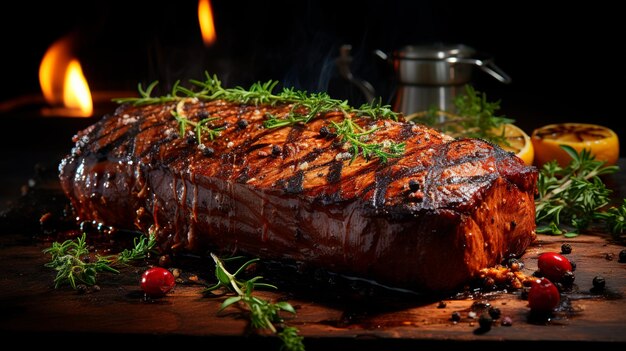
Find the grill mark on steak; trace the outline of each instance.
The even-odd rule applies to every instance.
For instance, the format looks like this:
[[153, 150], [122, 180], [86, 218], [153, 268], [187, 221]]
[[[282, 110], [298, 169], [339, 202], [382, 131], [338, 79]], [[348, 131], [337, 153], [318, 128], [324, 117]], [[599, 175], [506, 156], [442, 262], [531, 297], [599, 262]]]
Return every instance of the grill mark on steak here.
[[327, 176], [327, 180], [329, 184], [334, 184], [339, 182], [341, 178], [341, 172], [343, 168], [343, 162], [333, 160], [330, 164], [329, 169]]
[[[153, 226], [161, 250], [224, 253], [238, 251], [263, 258], [299, 261], [340, 273], [351, 274], [395, 286], [431, 290], [450, 290], [466, 282], [482, 268], [497, 263], [509, 254], [521, 254], [534, 238], [534, 198], [537, 171], [495, 145], [476, 139], [454, 140], [428, 128], [407, 123], [360, 118], [353, 119], [363, 128], [378, 127], [369, 137], [372, 142], [406, 142], [406, 154], [383, 164], [377, 159], [366, 160], [358, 154], [355, 161], [336, 156], [345, 151], [339, 138], [322, 136], [319, 131], [330, 126], [330, 121], [340, 122], [343, 115], [337, 112], [321, 115], [305, 124], [271, 129], [261, 126], [267, 113], [280, 117], [292, 110], [291, 105], [257, 106], [212, 101], [204, 103], [187, 103], [183, 109], [188, 116], [222, 118], [216, 122], [227, 127], [216, 140], [203, 142], [214, 151], [211, 157], [204, 156], [198, 146], [176, 136], [179, 126], [171, 114], [173, 104], [138, 107], [125, 106], [78, 134], [74, 150], [60, 164], [60, 180], [79, 218], [146, 231]], [[235, 122], [246, 119], [246, 128], [239, 128]], [[134, 120], [123, 121], [126, 113]], [[273, 147], [282, 151], [274, 155]]]

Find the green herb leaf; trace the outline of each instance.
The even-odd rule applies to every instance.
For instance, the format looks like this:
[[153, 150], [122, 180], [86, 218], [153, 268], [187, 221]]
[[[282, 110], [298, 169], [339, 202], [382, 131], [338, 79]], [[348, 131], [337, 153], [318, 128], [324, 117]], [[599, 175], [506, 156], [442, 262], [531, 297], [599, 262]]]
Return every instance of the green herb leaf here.
[[[351, 115], [364, 118], [398, 120], [399, 114], [391, 110], [391, 106], [382, 104], [381, 99], [370, 104], [364, 104], [357, 108], [353, 108], [344, 100], [333, 99], [326, 93], [309, 93], [305, 91], [297, 91], [292, 88], [284, 88], [280, 93], [274, 93], [278, 81], [256, 82], [246, 89], [239, 86], [234, 88], [224, 88], [218, 78], [205, 72], [205, 81], [189, 80], [198, 91], [183, 87], [178, 81], [174, 84], [170, 93], [160, 97], [153, 97], [152, 94], [157, 82], [150, 84], [145, 90], [139, 85], [139, 97], [115, 99], [117, 103], [128, 103], [139, 106], [162, 103], [177, 102], [177, 109], [171, 113], [179, 123], [179, 134], [183, 138], [191, 125], [199, 143], [203, 143], [204, 134], [211, 141], [218, 137], [224, 128], [208, 125], [219, 119], [210, 118], [199, 121], [193, 120], [183, 113], [181, 103], [191, 99], [196, 99], [205, 101], [219, 99], [237, 103], [258, 105], [263, 104], [274, 106], [279, 104], [291, 106], [289, 112], [283, 116], [276, 116], [269, 113], [263, 124], [265, 128], [280, 128], [300, 124], [305, 124], [316, 118], [330, 112], [340, 112], [349, 120]], [[349, 142], [353, 144], [354, 158], [360, 151], [365, 158], [378, 157], [385, 163], [390, 158], [402, 156], [405, 144], [397, 143], [388, 146], [366, 142], [359, 136], [353, 136]]]
[[[605, 212], [603, 211], [609, 203], [612, 191], [602, 182], [600, 175], [615, 173], [619, 168], [615, 166], [606, 166], [604, 161], [596, 160], [589, 150], [583, 150], [579, 153], [569, 145], [560, 146], [572, 157], [572, 161], [563, 169], [555, 160], [547, 163], [540, 169], [537, 185], [538, 194], [535, 200], [536, 212], [537, 232], [541, 233], [562, 234], [566, 237], [573, 237], [586, 230], [594, 224], [604, 220], [610, 228], [612, 233], [618, 235], [623, 232], [623, 225], [619, 226], [621, 208], [612, 208]], [[575, 230], [568, 232], [564, 226], [570, 227]], [[549, 226], [541, 225], [548, 222]]]
[[77, 289], [77, 283], [81, 283], [92, 286], [96, 284], [98, 273], [104, 272], [119, 273], [119, 271], [112, 266], [117, 265], [125, 265], [134, 260], [144, 259], [153, 249], [156, 242], [153, 234], [150, 234], [149, 238], [142, 238], [134, 241], [135, 247], [130, 250], [124, 250], [120, 254], [111, 256], [102, 256], [96, 255], [92, 258], [86, 244], [86, 235], [84, 234], [74, 240], [67, 240], [61, 243], [54, 241], [50, 247], [42, 251], [51, 256], [51, 261], [45, 264], [46, 267], [52, 268], [58, 272], [54, 281], [56, 289], [65, 284], [70, 285], [73, 289]]
[[288, 303], [284, 301], [273, 303], [267, 300], [261, 299], [253, 295], [255, 289], [261, 287], [267, 287], [276, 288], [272, 285], [258, 282], [263, 278], [256, 276], [248, 280], [240, 280], [235, 277], [239, 274], [247, 269], [250, 265], [259, 261], [259, 259], [253, 259], [246, 262], [237, 269], [234, 274], [229, 273], [225, 266], [223, 261], [211, 252], [211, 256], [216, 264], [216, 277], [219, 282], [203, 291], [210, 292], [220, 289], [225, 289], [236, 295], [225, 298], [220, 307], [220, 311], [228, 307], [240, 302], [248, 309], [250, 318], [250, 323], [254, 328], [261, 329], [269, 329], [274, 333], [283, 341], [283, 345], [281, 349], [292, 351], [304, 351], [303, 337], [299, 336], [296, 328], [285, 326], [283, 321], [279, 314], [280, 310], [296, 314], [295, 309]]
[[496, 115], [496, 111], [500, 109], [500, 101], [488, 102], [485, 93], [478, 92], [470, 85], [465, 85], [465, 93], [456, 97], [454, 103], [456, 111], [441, 111], [434, 108], [425, 112], [421, 112], [408, 116], [407, 119], [413, 119], [417, 122], [428, 125], [442, 132], [457, 138], [478, 138], [485, 139], [497, 144], [504, 145], [509, 145], [506, 137], [502, 134], [498, 134], [493, 131], [499, 131], [504, 124], [512, 123], [516, 120]]

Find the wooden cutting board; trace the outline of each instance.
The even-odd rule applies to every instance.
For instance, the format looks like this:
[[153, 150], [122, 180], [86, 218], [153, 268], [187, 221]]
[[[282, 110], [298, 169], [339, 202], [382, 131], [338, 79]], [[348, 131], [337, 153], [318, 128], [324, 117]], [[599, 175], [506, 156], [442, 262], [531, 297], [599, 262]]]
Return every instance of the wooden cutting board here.
[[[538, 254], [549, 251], [559, 251], [562, 243], [570, 243], [574, 250], [567, 256], [577, 264], [572, 292], [564, 294], [564, 307], [552, 320], [539, 323], [530, 319], [527, 302], [521, 298], [521, 291], [495, 292], [473, 296], [406, 296], [381, 299], [358, 298], [358, 293], [347, 299], [333, 299], [324, 285], [312, 285], [304, 289], [275, 292], [259, 291], [260, 296], [272, 299], [285, 299], [297, 309], [297, 316], [284, 315], [288, 324], [299, 329], [308, 350], [418, 350], [475, 346], [490, 349], [507, 350], [550, 345], [561, 347], [594, 344], [612, 346], [626, 344], [626, 263], [618, 262], [619, 252], [626, 247], [611, 242], [609, 235], [600, 233], [584, 235], [571, 239], [541, 234], [522, 258], [525, 265], [524, 272], [529, 275], [536, 271]], [[163, 299], [144, 300], [139, 287], [139, 279], [146, 266], [124, 268], [120, 274], [100, 274], [99, 280], [100, 291], [80, 294], [68, 287], [53, 289], [54, 272], [44, 266], [48, 258], [41, 251], [50, 244], [3, 231], [0, 236], [0, 335], [6, 338], [19, 340], [23, 345], [44, 343], [68, 347], [76, 342], [86, 346], [121, 347], [137, 341], [142, 346], [181, 346], [196, 342], [209, 349], [225, 343], [232, 349], [249, 348], [279, 350], [280, 342], [272, 335], [251, 331], [244, 314], [233, 308], [218, 313], [222, 298], [206, 298], [201, 295], [202, 286], [195, 284], [180, 284]], [[479, 332], [477, 319], [469, 318], [469, 311], [476, 311], [478, 316], [489, 305], [498, 308], [513, 321], [513, 326], [501, 326], [498, 322], [488, 332]], [[210, 279], [214, 267], [206, 260], [206, 267], [196, 264], [193, 269], [183, 268], [183, 273]], [[624, 197], [625, 173], [621, 173], [607, 180], [619, 196]], [[606, 290], [602, 293], [591, 293], [592, 281], [597, 274], [606, 278]], [[455, 310], [463, 317], [459, 323], [453, 323], [450, 318]]]

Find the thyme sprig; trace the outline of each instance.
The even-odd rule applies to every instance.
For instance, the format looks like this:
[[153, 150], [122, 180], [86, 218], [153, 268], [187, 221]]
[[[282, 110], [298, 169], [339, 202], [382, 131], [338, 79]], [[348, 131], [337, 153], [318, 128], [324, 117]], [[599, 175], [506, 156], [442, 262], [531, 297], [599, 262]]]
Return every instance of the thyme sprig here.
[[[497, 144], [504, 145], [509, 144], [504, 134], [503, 125], [516, 122], [515, 120], [502, 116], [496, 115], [496, 111], [500, 109], [500, 101], [489, 102], [485, 93], [478, 92], [470, 85], [465, 85], [465, 94], [457, 96], [454, 101], [456, 111], [441, 111], [437, 109], [432, 109], [425, 112], [421, 112], [407, 116], [407, 119], [414, 119], [419, 122], [433, 127], [447, 134], [457, 138], [461, 137], [485, 139]], [[502, 133], [495, 132], [502, 130]]]
[[148, 258], [149, 254], [155, 254], [158, 252], [155, 250], [156, 242], [156, 236], [153, 234], [149, 234], [148, 237], [143, 236], [134, 238], [133, 243], [134, 244], [132, 249], [125, 249], [118, 254], [114, 261], [115, 264], [122, 265], [126, 265], [133, 261], [136, 261]]
[[97, 274], [103, 272], [119, 273], [115, 266], [127, 265], [129, 262], [146, 258], [152, 251], [156, 243], [154, 235], [150, 234], [149, 238], [143, 237], [139, 239], [135, 238], [133, 248], [124, 250], [117, 255], [104, 256], [96, 255], [92, 258], [86, 243], [86, 236], [84, 233], [75, 240], [67, 240], [61, 243], [54, 241], [50, 247], [42, 251], [51, 255], [51, 261], [45, 264], [46, 267], [52, 268], [58, 272], [54, 281], [56, 288], [68, 283], [73, 289], [77, 289], [77, 283], [82, 283], [90, 286], [96, 284]]
[[[612, 234], [619, 235], [624, 231], [623, 218], [619, 219], [620, 214], [626, 213], [626, 209], [621, 207], [602, 214], [604, 209], [609, 204], [612, 191], [601, 181], [600, 176], [617, 172], [618, 166], [606, 166], [604, 161], [596, 160], [589, 150], [583, 150], [579, 153], [571, 147], [566, 145], [560, 146], [572, 157], [572, 161], [563, 169], [555, 160], [544, 164], [539, 174], [537, 185], [538, 193], [535, 200], [537, 229], [538, 233], [563, 234], [568, 237], [572, 237], [587, 229], [593, 224], [599, 221], [610, 223]], [[573, 227], [574, 231], [566, 231], [565, 226]]]
[[[383, 119], [398, 120], [399, 114], [391, 110], [390, 105], [383, 105], [381, 99], [371, 103], [362, 105], [358, 108], [351, 107], [346, 100], [333, 99], [325, 92], [310, 93], [289, 88], [283, 88], [279, 93], [274, 93], [278, 81], [256, 82], [248, 89], [238, 86], [234, 88], [224, 88], [216, 75], [211, 75], [205, 72], [205, 81], [190, 80], [191, 85], [200, 90], [195, 90], [183, 87], [179, 80], [175, 82], [170, 93], [164, 96], [158, 97], [151, 96], [158, 82], [153, 82], [145, 89], [139, 84], [139, 97], [115, 99], [117, 103], [128, 103], [138, 106], [161, 103], [177, 102], [176, 110], [171, 113], [178, 122], [181, 136], [185, 135], [188, 126], [193, 126], [198, 142], [202, 142], [202, 134], [206, 133], [211, 141], [217, 138], [223, 128], [211, 128], [207, 125], [217, 118], [207, 118], [197, 122], [189, 119], [182, 112], [182, 104], [190, 99], [207, 100], [220, 99], [231, 102], [259, 105], [264, 104], [272, 106], [279, 104], [290, 105], [289, 111], [283, 116], [278, 116], [268, 113], [263, 124], [265, 128], [278, 128], [300, 124], [305, 124], [322, 115], [329, 112], [338, 112], [344, 115], [345, 119], [360, 117], [375, 119]], [[343, 139], [352, 145], [353, 159], [361, 152], [364, 158], [379, 157], [384, 164], [389, 158], [401, 156], [404, 151], [404, 144], [394, 143], [387, 145], [366, 142], [363, 136], [372, 132], [354, 131], [358, 126], [350, 120], [340, 126], [333, 122], [339, 133], [343, 133]]]
[[389, 141], [382, 143], [367, 143], [367, 137], [379, 128], [373, 128], [366, 130], [357, 124], [350, 118], [346, 118], [339, 123], [332, 121], [330, 122], [337, 135], [341, 137], [342, 142], [347, 142], [351, 145], [350, 149], [352, 156], [352, 161], [354, 161], [360, 152], [364, 158], [368, 159], [372, 157], [377, 157], [381, 159], [381, 162], [386, 163], [389, 158], [398, 157], [403, 154], [406, 144], [404, 143], [397, 143]]
[[215, 262], [215, 275], [218, 282], [214, 285], [205, 289], [204, 293], [211, 293], [218, 290], [223, 289], [234, 295], [229, 297], [224, 300], [220, 307], [220, 311], [228, 307], [237, 303], [243, 304], [250, 314], [250, 324], [256, 329], [268, 329], [282, 340], [283, 344], [282, 349], [293, 351], [304, 351], [303, 338], [298, 335], [298, 330], [293, 327], [285, 326], [283, 320], [279, 315], [280, 310], [295, 314], [295, 309], [288, 303], [284, 301], [273, 303], [253, 295], [253, 291], [257, 288], [277, 288], [273, 285], [260, 282], [262, 276], [257, 276], [248, 280], [241, 280], [237, 278], [237, 275], [244, 271], [248, 267], [260, 259], [253, 259], [246, 262], [237, 269], [235, 273], [231, 274], [226, 268], [223, 261], [211, 252], [211, 256]]

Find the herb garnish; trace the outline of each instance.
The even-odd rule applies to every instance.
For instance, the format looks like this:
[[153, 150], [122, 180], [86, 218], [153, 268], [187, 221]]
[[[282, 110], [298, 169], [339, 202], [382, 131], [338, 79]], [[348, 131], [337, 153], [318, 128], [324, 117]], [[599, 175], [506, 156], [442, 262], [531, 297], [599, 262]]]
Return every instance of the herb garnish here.
[[424, 112], [415, 113], [406, 117], [408, 119], [417, 118], [414, 120], [435, 128], [442, 132], [457, 138], [462, 137], [487, 139], [497, 144], [508, 145], [508, 141], [503, 133], [499, 134], [494, 131], [501, 131], [503, 124], [514, 123], [514, 119], [507, 118], [503, 116], [497, 116], [496, 111], [500, 109], [500, 101], [491, 102], [487, 101], [486, 93], [477, 92], [471, 85], [465, 85], [465, 94], [457, 96], [454, 101], [456, 112], [442, 111], [435, 109]]
[[[272, 106], [279, 104], [291, 105], [287, 114], [283, 116], [277, 116], [267, 113], [263, 126], [267, 128], [279, 128], [299, 124], [305, 124], [322, 115], [329, 112], [341, 112], [346, 120], [354, 117], [398, 120], [399, 114], [391, 110], [390, 106], [382, 104], [381, 100], [355, 108], [351, 107], [346, 100], [334, 99], [324, 92], [310, 94], [305, 91], [298, 91], [292, 88], [285, 88], [279, 93], [272, 92], [278, 86], [278, 81], [256, 82], [248, 90], [239, 86], [234, 88], [224, 88], [216, 75], [212, 76], [205, 72], [206, 79], [203, 81], [193, 80], [189, 82], [200, 90], [196, 91], [183, 87], [178, 80], [173, 86], [171, 92], [164, 96], [158, 97], [151, 96], [158, 82], [153, 82], [144, 89], [140, 84], [138, 88], [140, 97], [113, 99], [119, 103], [129, 103], [136, 106], [164, 103], [177, 102], [176, 110], [171, 112], [179, 124], [181, 137], [185, 134], [188, 126], [193, 127], [199, 143], [202, 143], [202, 134], [207, 133], [210, 140], [214, 140], [223, 128], [212, 128], [207, 125], [218, 119], [214, 117], [194, 122], [183, 113], [182, 105], [187, 101], [196, 99], [205, 101], [219, 99], [231, 102], [256, 105], [265, 104]], [[366, 159], [373, 156], [381, 158], [381, 162], [387, 162], [388, 158], [401, 156], [404, 151], [404, 144], [396, 143], [388, 144], [367, 143], [364, 139], [361, 131], [354, 133], [356, 129], [361, 129], [352, 120], [345, 123], [359, 128], [343, 128], [345, 141], [353, 145], [353, 161], [360, 150]], [[332, 124], [337, 128], [336, 123]]]
[[250, 322], [252, 326], [257, 329], [268, 329], [282, 340], [283, 344], [283, 349], [293, 351], [304, 351], [303, 337], [298, 335], [298, 329], [284, 325], [284, 321], [279, 317], [279, 311], [281, 310], [295, 314], [295, 309], [288, 303], [284, 301], [273, 303], [267, 300], [264, 300], [252, 295], [255, 288], [263, 287], [277, 289], [274, 285], [260, 282], [261, 276], [257, 276], [248, 280], [238, 280], [237, 275], [242, 272], [248, 267], [259, 260], [258, 258], [247, 261], [232, 274], [226, 269], [222, 260], [212, 253], [211, 256], [215, 262], [215, 275], [218, 280], [216, 284], [203, 290], [206, 293], [211, 293], [215, 291], [223, 289], [235, 295], [224, 300], [220, 307], [220, 311], [236, 303], [242, 302], [247, 308], [250, 314]]
[[378, 128], [372, 128], [368, 130], [365, 130], [357, 124], [350, 118], [345, 118], [341, 123], [331, 122], [332, 126], [335, 130], [336, 134], [341, 137], [343, 142], [347, 142], [351, 144], [350, 148], [352, 156], [352, 162], [360, 152], [364, 158], [368, 159], [372, 156], [380, 158], [383, 163], [387, 162], [388, 158], [397, 157], [401, 156], [404, 151], [405, 143], [396, 143], [389, 141], [385, 143], [367, 143], [365, 140], [369, 134], [375, 132]]
[[[619, 168], [615, 166], [606, 166], [604, 161], [596, 160], [589, 150], [582, 150], [579, 154], [572, 147], [565, 145], [560, 146], [572, 157], [572, 161], [563, 169], [555, 160], [544, 164], [539, 174], [537, 186], [538, 195], [535, 201], [536, 209], [536, 222], [543, 225], [537, 227], [537, 233], [563, 234], [567, 237], [573, 237], [593, 224], [604, 221], [613, 235], [620, 235], [624, 229], [624, 214], [626, 214], [626, 202], [619, 207], [612, 207], [605, 211], [603, 210], [609, 204], [611, 192], [598, 176], [617, 172]], [[563, 225], [573, 227], [574, 231], [567, 232]]]
[[150, 234], [149, 238], [143, 237], [134, 240], [134, 247], [130, 250], [126, 249], [117, 255], [103, 256], [96, 255], [92, 258], [86, 243], [86, 236], [84, 233], [75, 240], [67, 240], [62, 243], [54, 242], [51, 247], [42, 251], [51, 255], [53, 259], [44, 266], [57, 270], [57, 274], [54, 281], [56, 289], [64, 284], [69, 284], [73, 289], [77, 289], [77, 283], [83, 283], [87, 285], [95, 285], [97, 273], [106, 272], [119, 273], [118, 269], [112, 268], [115, 266], [125, 265], [132, 261], [146, 258], [148, 254], [152, 251], [156, 243], [154, 234]]

